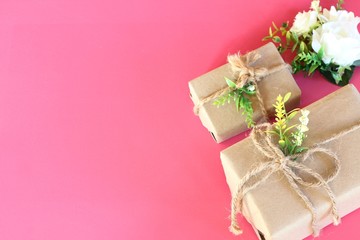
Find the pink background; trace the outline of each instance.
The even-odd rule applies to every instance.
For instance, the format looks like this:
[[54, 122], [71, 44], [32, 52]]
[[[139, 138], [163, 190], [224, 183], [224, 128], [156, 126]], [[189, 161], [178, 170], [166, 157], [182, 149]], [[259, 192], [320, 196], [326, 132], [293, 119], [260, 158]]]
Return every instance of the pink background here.
[[[1, 0], [0, 5], [0, 240], [93, 239], [257, 239], [246, 221], [240, 220], [246, 232], [237, 238], [227, 231], [229, 223], [230, 195], [219, 158], [219, 151], [244, 138], [244, 134], [217, 145], [193, 113], [187, 85], [188, 81], [224, 63], [228, 53], [245, 52], [262, 45], [261, 38], [266, 35], [272, 20], [278, 23], [292, 19], [296, 12], [307, 9], [310, 1], [271, 0], [255, 0], [199, 1], [137, 0], [132, 1], [102, 0]], [[323, 230], [320, 239], [332, 240], [360, 238], [360, 210], [343, 218], [343, 223], [337, 227], [330, 226]], [[304, 78], [299, 73], [295, 78], [303, 91], [302, 106], [306, 105], [337, 89], [317, 75], [312, 78]], [[347, 1], [345, 7], [360, 15], [360, 1]], [[360, 72], [357, 68], [352, 82], [360, 89]], [[336, 1], [324, 0], [323, 5], [328, 6]]]

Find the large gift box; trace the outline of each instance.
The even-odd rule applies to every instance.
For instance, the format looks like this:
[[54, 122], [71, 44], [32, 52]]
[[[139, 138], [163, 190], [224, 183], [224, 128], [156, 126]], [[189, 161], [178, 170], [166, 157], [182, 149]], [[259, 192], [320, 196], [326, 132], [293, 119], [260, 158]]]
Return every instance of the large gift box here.
[[[221, 142], [246, 130], [248, 125], [245, 122], [245, 116], [238, 112], [234, 102], [218, 107], [213, 104], [213, 100], [200, 104], [201, 101], [218, 91], [227, 87], [224, 76], [236, 82], [238, 77], [234, 75], [229, 62], [189, 82], [190, 94], [191, 98], [194, 103], [196, 110], [196, 114], [199, 116], [202, 123], [209, 131], [217, 142]], [[301, 92], [292, 75], [289, 68], [285, 63], [273, 43], [269, 43], [245, 55], [256, 53], [261, 57], [249, 66], [253, 69], [268, 69], [270, 73], [258, 82], [258, 91], [260, 91], [264, 103], [264, 107], [270, 117], [274, 114], [272, 105], [279, 94], [283, 95], [288, 92], [292, 93], [291, 99], [287, 102], [287, 109], [293, 109], [299, 105]], [[260, 120], [264, 115], [260, 109], [259, 102], [255, 96], [251, 96], [250, 99], [252, 103], [254, 111], [253, 119], [256, 121]]]
[[[323, 228], [333, 221], [334, 207], [341, 217], [357, 209], [360, 205], [360, 150], [359, 146], [360, 138], [360, 96], [356, 88], [352, 84], [338, 90], [305, 108], [310, 111], [309, 118], [309, 130], [304, 145], [310, 149], [317, 147], [325, 150], [313, 153], [301, 162], [307, 168], [325, 178], [334, 171], [334, 155], [338, 159], [340, 168], [337, 175], [327, 184], [321, 186], [304, 186], [301, 182], [301, 178], [305, 183], [312, 180], [310, 174], [302, 174], [300, 169], [287, 168], [297, 175], [303, 176], [294, 181], [303, 194], [314, 208], [316, 216], [315, 223], [319, 229]], [[269, 178], [243, 195], [241, 214], [258, 230], [259, 238], [269, 240], [297, 240], [302, 239], [314, 233], [313, 225], [314, 217], [309, 207], [290, 183], [282, 171], [275, 171]], [[275, 159], [269, 159], [254, 145], [254, 141], [249, 137], [220, 152], [221, 158], [227, 181], [233, 197], [238, 192], [239, 182], [244, 181], [243, 177], [263, 163], [270, 163]], [[256, 182], [265, 176], [260, 174], [250, 181]], [[331, 197], [328, 191], [332, 191], [336, 205], [332, 205]], [[327, 191], [325, 185], [332, 189]], [[324, 151], [330, 151], [325, 155]]]

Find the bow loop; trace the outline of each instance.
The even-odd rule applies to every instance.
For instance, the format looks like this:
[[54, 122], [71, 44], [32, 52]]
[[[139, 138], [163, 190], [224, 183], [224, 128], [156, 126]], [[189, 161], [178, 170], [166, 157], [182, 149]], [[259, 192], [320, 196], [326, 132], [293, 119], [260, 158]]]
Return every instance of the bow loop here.
[[327, 182], [331, 182], [338, 174], [340, 170], [340, 161], [337, 155], [332, 151], [322, 147], [316, 146], [305, 152], [305, 153], [302, 157], [301, 162], [306, 162], [307, 160], [312, 158], [315, 154], [319, 154], [319, 153], [329, 156], [323, 159], [328, 162], [327, 165], [332, 167], [329, 175], [323, 178]]
[[[319, 187], [332, 181], [338, 174], [340, 170], [340, 163], [338, 158], [335, 153], [325, 148], [316, 147], [311, 149], [310, 149], [303, 155], [299, 161], [291, 161], [287, 164], [296, 171], [297, 169], [297, 173], [294, 172], [293, 178], [300, 184], [307, 187]], [[313, 169], [303, 164], [305, 162], [316, 153], [322, 153], [328, 157], [322, 158], [329, 163], [327, 165], [330, 170], [330, 173], [326, 176], [324, 176]]]

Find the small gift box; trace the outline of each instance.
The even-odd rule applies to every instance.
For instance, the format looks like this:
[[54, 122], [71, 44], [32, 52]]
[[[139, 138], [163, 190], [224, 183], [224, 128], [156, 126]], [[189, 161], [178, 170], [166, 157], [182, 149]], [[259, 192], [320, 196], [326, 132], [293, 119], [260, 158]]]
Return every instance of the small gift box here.
[[253, 226], [258, 232], [260, 239], [275, 240], [302, 239], [312, 234], [317, 235], [319, 230], [332, 222], [336, 224], [340, 223], [340, 218], [360, 207], [360, 162], [357, 158], [360, 154], [359, 144], [360, 140], [360, 96], [356, 88], [352, 85], [348, 85], [305, 108], [310, 111], [307, 137], [303, 144], [309, 149], [292, 160], [279, 156], [278, 151], [270, 147], [271, 143], [265, 131], [259, 131], [260, 135], [256, 132], [256, 126], [248, 138], [247, 138], [222, 151], [221, 158], [227, 182], [232, 194], [232, 231], [241, 231], [236, 224], [236, 213], [240, 212]]
[[209, 72], [189, 82], [190, 94], [191, 98], [194, 103], [194, 112], [199, 116], [202, 123], [210, 132], [217, 143], [219, 143], [244, 131], [247, 129], [246, 116], [242, 115], [237, 109], [234, 101], [230, 101], [230, 103], [220, 107], [214, 105], [214, 100], [229, 90], [225, 77], [235, 82], [251, 80], [256, 84], [256, 96], [254, 95], [249, 97], [252, 104], [253, 114], [253, 121], [258, 121], [263, 117], [268, 117], [274, 115], [272, 104], [278, 95], [291, 92], [292, 96], [287, 105], [287, 109], [293, 109], [299, 105], [301, 92], [292, 75], [287, 64], [286, 65], [273, 43], [269, 43], [243, 56], [238, 56], [241, 63], [236, 62], [235, 65], [239, 64], [242, 66], [233, 66], [233, 64], [228, 63]]

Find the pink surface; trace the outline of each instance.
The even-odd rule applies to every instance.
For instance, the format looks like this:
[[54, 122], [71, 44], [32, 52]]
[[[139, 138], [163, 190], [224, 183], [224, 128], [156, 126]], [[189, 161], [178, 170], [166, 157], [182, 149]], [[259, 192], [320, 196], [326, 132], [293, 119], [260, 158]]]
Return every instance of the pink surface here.
[[[1, 0], [0, 8], [0, 240], [90, 239], [256, 239], [251, 227], [242, 219], [241, 224], [246, 230], [242, 236], [235, 238], [227, 230], [229, 223], [230, 195], [219, 158], [219, 151], [245, 137], [241, 135], [220, 145], [216, 144], [192, 112], [192, 104], [188, 95], [188, 81], [224, 63], [228, 53], [245, 52], [260, 46], [272, 19], [278, 23], [292, 18], [296, 12], [307, 8], [310, 1], [272, 0], [271, 5], [265, 0], [242, 1], [238, 0], [219, 1], [175, 1], [59, 0]], [[359, 239], [360, 210], [344, 217], [341, 226], [325, 228], [319, 240]], [[306, 105], [337, 89], [318, 76], [304, 79], [300, 74], [295, 76], [303, 92], [302, 105]], [[345, 6], [360, 15], [360, 1], [347, 1]], [[360, 89], [360, 73], [357, 69], [352, 82]], [[336, 1], [323, 1], [326, 6]]]

